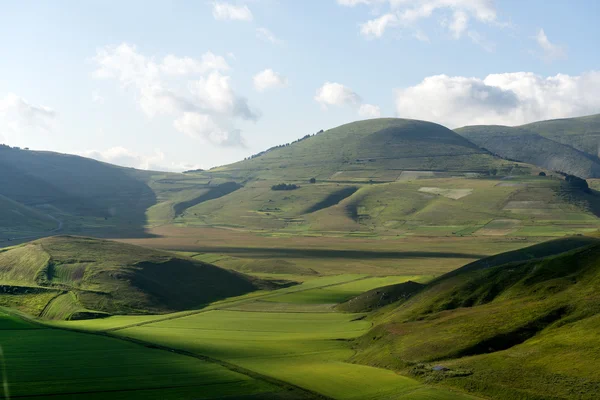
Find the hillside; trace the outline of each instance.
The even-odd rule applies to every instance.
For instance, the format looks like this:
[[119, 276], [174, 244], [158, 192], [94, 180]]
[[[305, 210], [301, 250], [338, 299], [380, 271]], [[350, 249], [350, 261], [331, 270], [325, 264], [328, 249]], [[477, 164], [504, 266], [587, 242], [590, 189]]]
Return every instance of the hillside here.
[[600, 114], [582, 117], [560, 119], [537, 122], [522, 126], [522, 128], [535, 132], [540, 135], [558, 142], [567, 145], [596, 157], [600, 156]]
[[478, 261], [441, 277], [428, 284], [417, 294], [381, 309], [373, 315], [374, 328], [356, 342], [357, 354], [353, 361], [399, 370], [430, 382], [437, 382], [493, 398], [516, 399], [594, 399], [600, 388], [600, 381], [595, 367], [600, 361], [600, 340], [597, 334], [600, 322], [600, 241], [592, 238], [576, 237], [562, 239]]
[[377, 171], [377, 176], [394, 175], [393, 181], [404, 170], [470, 172], [486, 172], [493, 167], [500, 167], [508, 163], [490, 155], [450, 130], [440, 125], [423, 121], [389, 118], [354, 122], [307, 137], [288, 145], [277, 147], [259, 156], [209, 171], [214, 174], [227, 173], [240, 178], [307, 180], [314, 177], [320, 180], [332, 179], [340, 175], [353, 176], [355, 172], [362, 176], [370, 171]]
[[117, 314], [162, 313], [198, 307], [206, 303], [256, 290], [263, 282], [210, 264], [187, 258], [177, 257], [170, 253], [109, 241], [80, 237], [58, 236], [39, 240], [0, 251], [0, 285], [4, 294], [0, 294], [0, 305], [15, 307], [36, 316], [53, 319], [77, 319]]
[[496, 126], [470, 126], [454, 130], [459, 134], [477, 145], [501, 157], [528, 163], [554, 171], [559, 171], [575, 175], [584, 178], [595, 178], [600, 177], [600, 160], [599, 156], [600, 132], [600, 114], [585, 117], [544, 121], [525, 125], [518, 127]]
[[552, 171], [559, 171], [586, 178], [600, 176], [600, 159], [587, 153], [522, 128], [516, 128], [504, 126], [469, 126], [455, 131], [482, 148], [487, 149], [503, 158], [520, 161], [539, 166]]

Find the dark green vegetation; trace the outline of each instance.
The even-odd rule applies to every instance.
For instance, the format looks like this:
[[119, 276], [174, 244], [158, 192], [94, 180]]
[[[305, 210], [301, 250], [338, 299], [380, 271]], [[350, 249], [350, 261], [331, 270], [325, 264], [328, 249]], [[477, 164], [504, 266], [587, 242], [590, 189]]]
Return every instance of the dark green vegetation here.
[[458, 129], [455, 131], [480, 147], [507, 159], [516, 160], [539, 166], [550, 170], [563, 172], [585, 178], [595, 178], [600, 177], [599, 141], [600, 137], [600, 115], [586, 117], [545, 121], [526, 125], [519, 127], [495, 126], [471, 126]]
[[102, 317], [112, 314], [160, 313], [200, 307], [213, 301], [250, 292], [268, 286], [265, 282], [203, 262], [155, 250], [109, 241], [77, 237], [51, 237], [0, 251], [0, 281], [3, 285], [0, 295], [0, 304], [18, 308], [32, 315], [48, 319], [80, 319]]
[[600, 339], [597, 332], [600, 327], [600, 240], [582, 237], [559, 240], [481, 260], [442, 276], [428, 284], [417, 294], [381, 309], [373, 317], [375, 327], [366, 335], [356, 341], [357, 351], [353, 361], [399, 370], [429, 382], [436, 382], [494, 398], [509, 399], [595, 399], [600, 388], [600, 376], [596, 369], [600, 361]]

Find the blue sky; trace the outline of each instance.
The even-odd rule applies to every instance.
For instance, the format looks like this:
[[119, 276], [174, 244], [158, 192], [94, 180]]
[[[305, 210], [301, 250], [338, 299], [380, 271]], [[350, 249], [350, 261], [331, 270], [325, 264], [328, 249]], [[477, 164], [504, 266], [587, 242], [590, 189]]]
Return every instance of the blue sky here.
[[425, 119], [453, 127], [484, 123], [515, 125], [536, 120], [600, 113], [600, 29], [596, 23], [600, 10], [598, 1], [434, 0], [358, 0], [136, 1], [7, 1], [0, 6], [0, 140], [12, 145], [79, 154], [127, 166], [174, 170], [209, 167], [229, 163], [274, 145], [355, 120], [380, 116]]

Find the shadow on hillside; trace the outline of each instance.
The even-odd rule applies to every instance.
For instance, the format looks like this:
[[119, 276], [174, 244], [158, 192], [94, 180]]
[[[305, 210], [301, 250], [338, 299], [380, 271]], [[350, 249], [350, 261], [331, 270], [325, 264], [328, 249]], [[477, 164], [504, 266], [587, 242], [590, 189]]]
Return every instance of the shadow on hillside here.
[[227, 247], [206, 247], [201, 246], [193, 248], [196, 251], [210, 253], [260, 256], [262, 258], [335, 258], [358, 259], [364, 260], [377, 258], [398, 259], [433, 258], [465, 258], [478, 259], [488, 256], [482, 254], [443, 252], [409, 251], [379, 251], [357, 250], [338, 250], [316, 249], [263, 248]]

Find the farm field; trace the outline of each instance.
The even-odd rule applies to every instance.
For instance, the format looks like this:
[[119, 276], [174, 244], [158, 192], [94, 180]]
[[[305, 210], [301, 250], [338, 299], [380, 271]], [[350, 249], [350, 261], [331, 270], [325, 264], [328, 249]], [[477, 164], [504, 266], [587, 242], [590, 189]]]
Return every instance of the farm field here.
[[[241, 398], [255, 394], [263, 398], [278, 398], [281, 388], [230, 370], [220, 365], [205, 361], [112, 338], [48, 328], [27, 322], [3, 312], [0, 316], [0, 342], [2, 347], [5, 384], [3, 398], [19, 398], [38, 397], [62, 399], [100, 399], [108, 397], [116, 399], [209, 399], [228, 395]], [[303, 398], [296, 397], [292, 390], [290, 398]]]
[[[346, 399], [394, 399], [399, 397], [409, 399], [468, 399], [472, 397], [422, 384], [414, 379], [402, 376], [390, 371], [346, 362], [354, 353], [348, 341], [366, 333], [371, 327], [371, 323], [364, 319], [365, 314], [337, 313], [326, 303], [319, 303], [323, 299], [317, 291], [328, 289], [344, 298], [348, 292], [357, 293], [390, 282], [398, 282], [419, 277], [399, 277], [373, 278], [357, 275], [345, 275], [316, 278], [298, 286], [253, 296], [245, 296], [215, 305], [206, 310], [153, 317], [112, 317], [99, 321], [78, 321], [54, 323], [54, 325], [69, 329], [84, 329], [99, 332], [105, 331], [112, 336], [135, 339], [221, 361], [253, 372], [280, 380], [327, 398]], [[304, 293], [303, 302], [312, 306], [320, 304], [329, 307], [318, 312], [297, 312], [298, 302], [285, 303], [289, 295]], [[261, 303], [263, 311], [243, 309]]]

